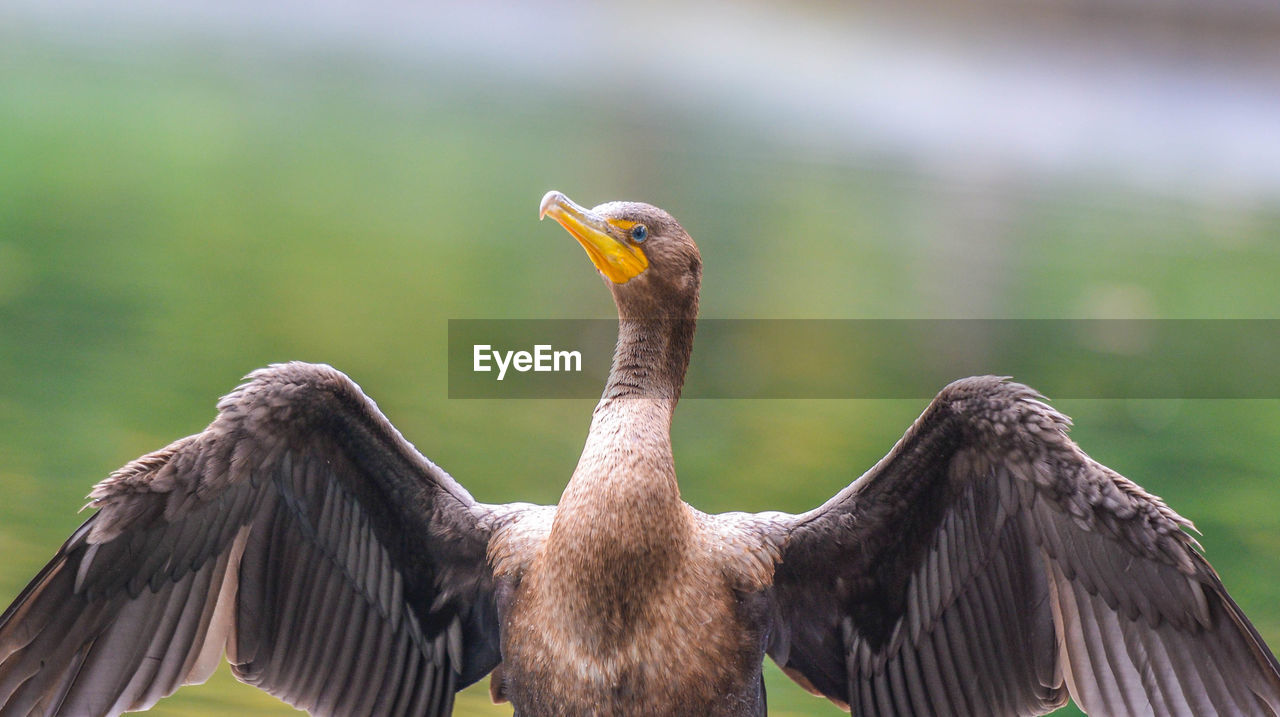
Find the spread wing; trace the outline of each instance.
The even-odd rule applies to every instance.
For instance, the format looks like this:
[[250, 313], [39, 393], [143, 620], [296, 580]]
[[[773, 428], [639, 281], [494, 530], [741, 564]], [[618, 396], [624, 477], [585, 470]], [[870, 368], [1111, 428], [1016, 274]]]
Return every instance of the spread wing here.
[[450, 713], [454, 692], [490, 671], [500, 658], [491, 576], [484, 557], [489, 534], [504, 508], [478, 505], [451, 477], [416, 452], [349, 378], [326, 366], [293, 363], [263, 369], [219, 403], [220, 414], [206, 430], [131, 463], [95, 487], [90, 497], [97, 509], [0, 618], [0, 715], [112, 715], [148, 707], [183, 684], [206, 681], [224, 652], [238, 678], [319, 715], [441, 715]]
[[785, 540], [773, 587], [777, 618], [767, 651], [795, 680], [861, 715], [1025, 715], [1049, 712], [1071, 697], [1090, 715], [1280, 715], [1280, 666], [1184, 530], [1190, 524], [1138, 486], [1089, 458], [1067, 436], [1068, 421], [1023, 386], [986, 376], [955, 382], [940, 394], [887, 457], [825, 505], [801, 516], [771, 516], [773, 538]]

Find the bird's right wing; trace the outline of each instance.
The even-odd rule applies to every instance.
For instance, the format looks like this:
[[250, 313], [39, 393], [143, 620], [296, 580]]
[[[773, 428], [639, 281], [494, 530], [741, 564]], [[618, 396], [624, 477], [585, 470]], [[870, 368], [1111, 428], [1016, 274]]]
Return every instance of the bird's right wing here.
[[447, 715], [456, 690], [486, 674], [499, 661], [498, 628], [486, 551], [488, 537], [514, 510], [477, 504], [449, 475], [418, 454], [350, 379], [330, 367], [295, 363], [264, 368], [219, 403], [220, 414], [205, 431], [136, 460], [94, 488], [91, 504], [97, 509], [0, 618], [0, 716], [56, 715], [97, 716], [147, 708], [182, 685], [207, 680], [224, 651], [238, 678], [318, 715]]

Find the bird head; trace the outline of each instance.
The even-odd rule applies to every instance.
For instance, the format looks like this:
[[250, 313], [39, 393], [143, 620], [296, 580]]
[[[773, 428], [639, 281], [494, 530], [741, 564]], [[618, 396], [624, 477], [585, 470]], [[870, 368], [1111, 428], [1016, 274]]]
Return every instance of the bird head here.
[[612, 291], [621, 316], [625, 318], [692, 317], [696, 315], [701, 276], [701, 258], [696, 243], [672, 216], [660, 208], [645, 203], [614, 201], [587, 210], [560, 192], [552, 190], [543, 197], [540, 207], [540, 218], [549, 216], [563, 226], [582, 246]]

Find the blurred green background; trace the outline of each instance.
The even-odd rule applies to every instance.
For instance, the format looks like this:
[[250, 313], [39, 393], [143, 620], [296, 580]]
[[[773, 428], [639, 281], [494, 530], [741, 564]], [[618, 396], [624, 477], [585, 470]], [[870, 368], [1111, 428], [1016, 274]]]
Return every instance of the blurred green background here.
[[[555, 502], [582, 448], [592, 400], [447, 400], [446, 319], [610, 317], [613, 305], [582, 252], [558, 226], [535, 221], [539, 197], [553, 187], [588, 205], [623, 197], [667, 207], [699, 241], [705, 261], [703, 316], [729, 318], [1277, 318], [1280, 300], [1280, 154], [1272, 76], [1275, 26], [1208, 11], [1209, 29], [1181, 32], [1197, 15], [1148, 18], [1137, 0], [1114, 16], [1006, 13], [987, 4], [955, 17], [926, 2], [893, 17], [819, 4], [628, 4], [617, 10], [572, 3], [480, 6], [299, 4], [10, 3], [0, 10], [0, 491], [0, 602], [9, 602], [84, 516], [75, 514], [91, 485], [128, 460], [205, 426], [217, 400], [253, 368], [290, 358], [331, 363], [360, 383], [411, 441], [486, 502]], [[1069, 400], [1056, 405], [1076, 418], [1075, 439], [1095, 457], [1161, 495], [1201, 529], [1208, 556], [1266, 639], [1280, 643], [1280, 400]], [[880, 458], [924, 406], [924, 401], [698, 400], [681, 404], [673, 434], [685, 498], [704, 511], [804, 510], [823, 501]], [[222, 672], [206, 686], [185, 689], [154, 710], [167, 715], [291, 714], [290, 709]], [[836, 714], [835, 708], [801, 691], [769, 664], [768, 687], [773, 714]], [[457, 715], [511, 714], [489, 704], [484, 681], [459, 697]]]

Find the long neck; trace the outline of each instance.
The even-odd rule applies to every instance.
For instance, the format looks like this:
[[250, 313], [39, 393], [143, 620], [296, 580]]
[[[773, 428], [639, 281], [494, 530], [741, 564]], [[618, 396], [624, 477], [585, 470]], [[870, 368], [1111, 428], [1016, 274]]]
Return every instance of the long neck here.
[[609, 525], [635, 518], [640, 527], [619, 536], [644, 538], [643, 534], [653, 532], [653, 514], [645, 515], [646, 511], [682, 509], [677, 485], [670, 438], [671, 419], [680, 394], [691, 353], [696, 319], [671, 317], [650, 319], [620, 318], [618, 342], [613, 367], [603, 395], [594, 412], [591, 428], [578, 465], [560, 502], [561, 514], [570, 517], [581, 514], [597, 517], [609, 515]]
[[591, 428], [579, 463], [561, 499], [548, 543], [548, 558], [552, 560], [569, 609], [582, 613], [582, 620], [602, 620], [610, 624], [626, 623], [625, 612], [641, 604], [648, 592], [657, 588], [677, 563], [693, 525], [691, 512], [681, 499], [675, 473], [670, 437], [671, 419], [689, 361], [694, 327], [692, 319], [621, 320], [613, 369], [602, 398], [594, 412]]
[[672, 411], [679, 398], [691, 356], [696, 319], [691, 317], [627, 318], [619, 316], [619, 339], [615, 350], [612, 369], [602, 397], [601, 406], [615, 399], [649, 398], [669, 401]]

